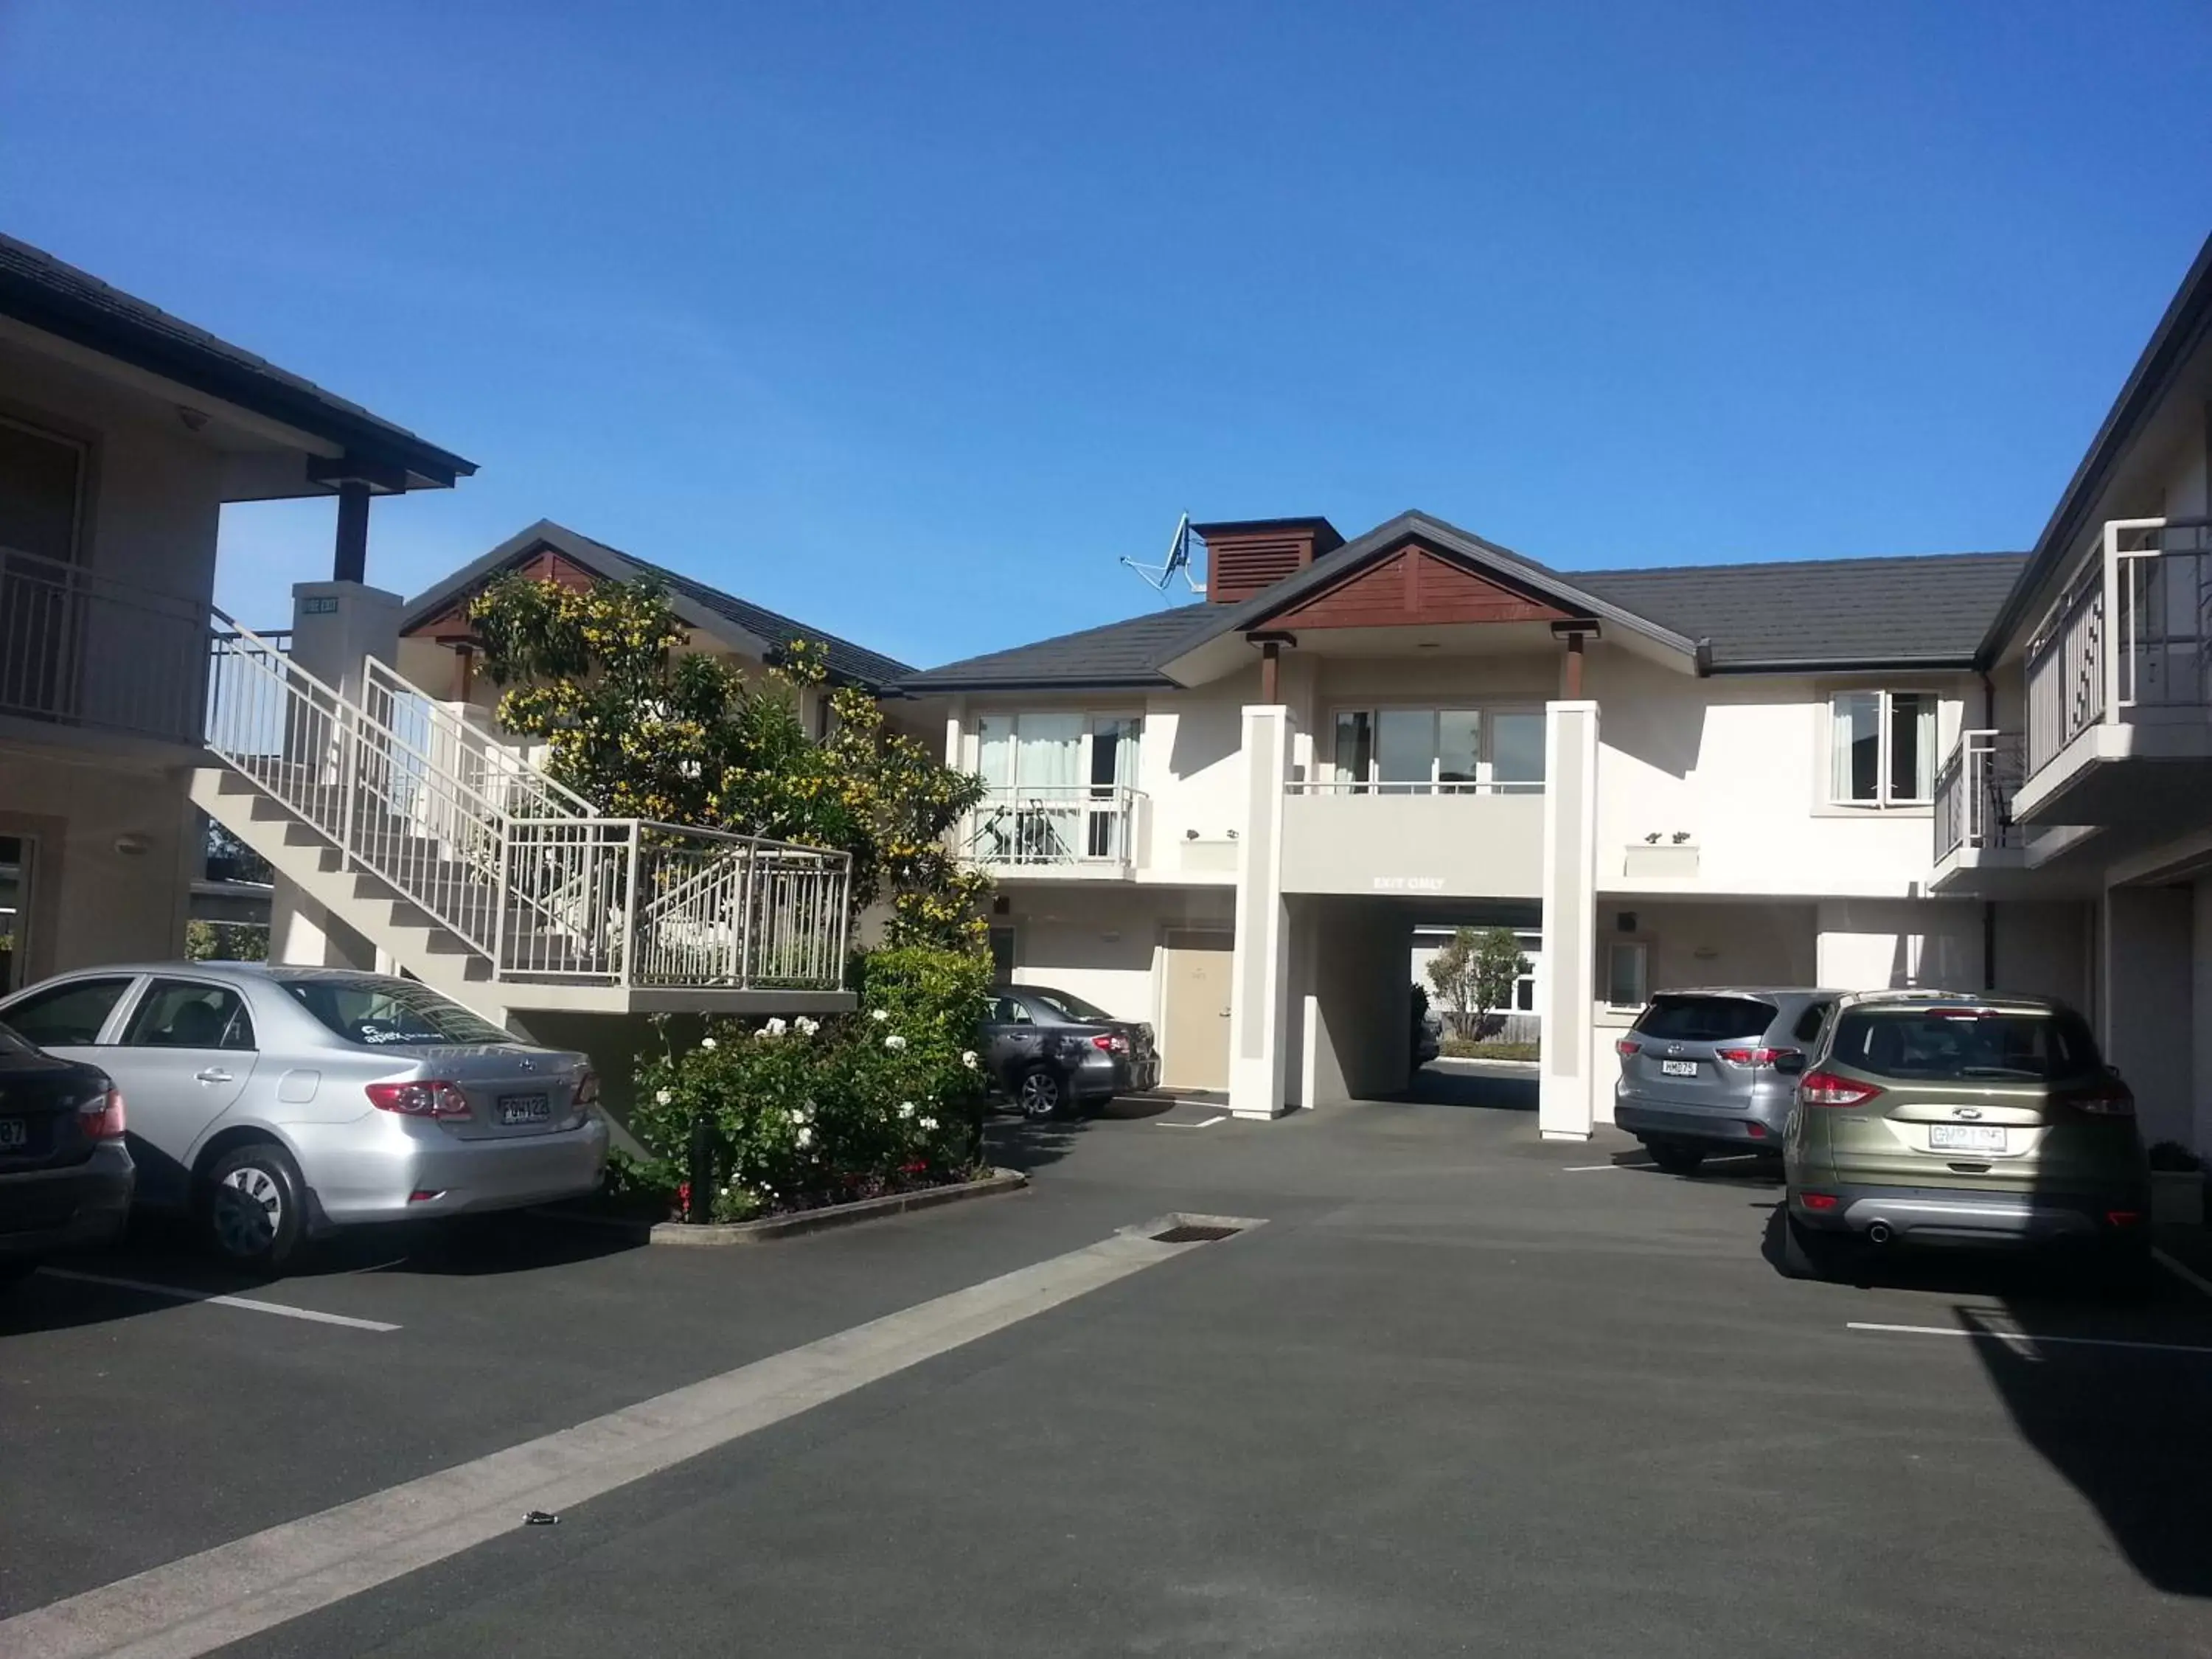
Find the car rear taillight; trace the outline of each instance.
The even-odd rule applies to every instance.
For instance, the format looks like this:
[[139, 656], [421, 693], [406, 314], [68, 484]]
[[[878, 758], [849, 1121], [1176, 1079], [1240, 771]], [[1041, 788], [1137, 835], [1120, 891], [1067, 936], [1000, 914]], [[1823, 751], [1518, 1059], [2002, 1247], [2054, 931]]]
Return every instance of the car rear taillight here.
[[2143, 1213], [2138, 1212], [2113, 1210], [2106, 1212], [2106, 1218], [2109, 1225], [2116, 1229], [2126, 1229], [2140, 1226], [2144, 1221]]
[[1109, 1034], [1102, 1033], [1091, 1038], [1091, 1046], [1103, 1052], [1116, 1053], [1127, 1053], [1131, 1049], [1127, 1037], [1119, 1034]]
[[1881, 1095], [1882, 1089], [1823, 1071], [1815, 1071], [1805, 1076], [1798, 1088], [1801, 1103], [1817, 1106], [1845, 1108], [1855, 1107]]
[[597, 1074], [587, 1068], [580, 1073], [576, 1082], [572, 1104], [578, 1109], [598, 1105], [600, 1097], [600, 1085]]
[[1731, 1047], [1717, 1048], [1715, 1052], [1719, 1059], [1736, 1065], [1752, 1067], [1771, 1066], [1782, 1059], [1797, 1055], [1801, 1051], [1794, 1048], [1763, 1047]]
[[410, 1116], [439, 1119], [468, 1118], [471, 1113], [465, 1094], [456, 1083], [445, 1080], [413, 1080], [366, 1085], [367, 1097], [377, 1109]]
[[2113, 1117], [2134, 1117], [2136, 1110], [2135, 1102], [2130, 1091], [2118, 1078], [2109, 1078], [2087, 1091], [2067, 1097], [2069, 1103], [2077, 1110], [2087, 1115]]
[[1799, 1194], [1800, 1202], [1808, 1209], [1820, 1212], [1833, 1211], [1839, 1202], [1836, 1194], [1809, 1192], [1805, 1192]]
[[78, 1115], [80, 1125], [88, 1138], [99, 1140], [120, 1139], [125, 1134], [126, 1121], [124, 1098], [120, 1091], [111, 1086], [104, 1094], [88, 1100], [80, 1106]]
[[1623, 1038], [1616, 1041], [1615, 1047], [1617, 1054], [1623, 1057], [1632, 1056], [1640, 1052], [1642, 1044], [1631, 1038]]

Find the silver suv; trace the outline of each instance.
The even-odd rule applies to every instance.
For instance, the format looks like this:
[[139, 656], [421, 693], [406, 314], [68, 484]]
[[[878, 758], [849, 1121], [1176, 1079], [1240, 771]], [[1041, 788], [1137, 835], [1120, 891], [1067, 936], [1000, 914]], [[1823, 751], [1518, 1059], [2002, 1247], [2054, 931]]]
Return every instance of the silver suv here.
[[1820, 989], [1722, 987], [1664, 992], [1651, 998], [1629, 1034], [1616, 1042], [1621, 1073], [1615, 1093], [1614, 1122], [1642, 1141], [1660, 1169], [1687, 1175], [1713, 1152], [1781, 1154], [1801, 1076], [1827, 1016], [1844, 993]]

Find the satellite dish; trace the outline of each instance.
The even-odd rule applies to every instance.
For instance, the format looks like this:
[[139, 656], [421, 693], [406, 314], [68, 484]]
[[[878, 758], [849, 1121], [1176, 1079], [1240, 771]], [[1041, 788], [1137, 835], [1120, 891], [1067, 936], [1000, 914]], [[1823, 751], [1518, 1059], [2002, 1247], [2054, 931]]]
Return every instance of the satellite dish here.
[[1118, 562], [1133, 571], [1157, 592], [1164, 592], [1179, 571], [1191, 592], [1203, 597], [1206, 587], [1194, 578], [1192, 562], [1193, 527], [1187, 512], [1180, 516], [1165, 558], [1160, 564], [1146, 564], [1123, 556]]

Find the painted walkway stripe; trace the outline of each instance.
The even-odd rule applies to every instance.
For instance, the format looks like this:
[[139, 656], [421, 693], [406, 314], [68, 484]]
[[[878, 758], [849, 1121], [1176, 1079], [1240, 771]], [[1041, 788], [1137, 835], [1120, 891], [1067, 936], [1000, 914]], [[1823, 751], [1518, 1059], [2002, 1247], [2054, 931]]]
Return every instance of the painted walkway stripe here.
[[1173, 1129], [1204, 1129], [1230, 1120], [1224, 1115], [1212, 1116], [1195, 1122], [1164, 1122], [1158, 1124], [1158, 1127]]
[[531, 1509], [560, 1511], [758, 1431], [1195, 1249], [1208, 1245], [1161, 1243], [1144, 1235], [1194, 1216], [1149, 1224], [583, 1423], [0, 1621], [0, 1659], [189, 1659], [277, 1626], [519, 1528]]
[[46, 1267], [40, 1270], [49, 1277], [122, 1289], [145, 1295], [181, 1302], [203, 1303], [378, 1333], [389, 1333], [403, 1328], [398, 1324], [324, 1312], [247, 1297]]
[[2028, 1349], [2053, 1345], [2092, 1346], [2197, 1355], [2212, 1354], [2212, 1346], [2172, 1344], [2140, 1340], [2045, 1334], [2008, 1330], [1978, 1329], [1852, 1322], [1846, 1324], [1846, 1329], [1883, 1334], [1924, 1334], [2002, 1342], [2009, 1346]]

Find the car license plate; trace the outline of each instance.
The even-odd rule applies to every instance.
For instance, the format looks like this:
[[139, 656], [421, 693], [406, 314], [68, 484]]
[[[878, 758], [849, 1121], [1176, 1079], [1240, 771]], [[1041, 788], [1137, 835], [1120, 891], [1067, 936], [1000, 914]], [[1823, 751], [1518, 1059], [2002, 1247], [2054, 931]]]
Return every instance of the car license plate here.
[[0, 1151], [19, 1150], [29, 1145], [29, 1135], [27, 1121], [22, 1119], [0, 1119]]
[[1929, 1132], [1929, 1141], [1931, 1150], [1942, 1151], [2002, 1152], [2007, 1148], [2006, 1132], [2002, 1127], [1948, 1125], [1930, 1125]]
[[1668, 1059], [1661, 1060], [1661, 1070], [1663, 1075], [1676, 1077], [1696, 1077], [1698, 1073], [1698, 1066], [1696, 1060]]
[[517, 1125], [546, 1121], [550, 1120], [550, 1099], [546, 1094], [502, 1096], [496, 1101], [498, 1121], [501, 1125]]

